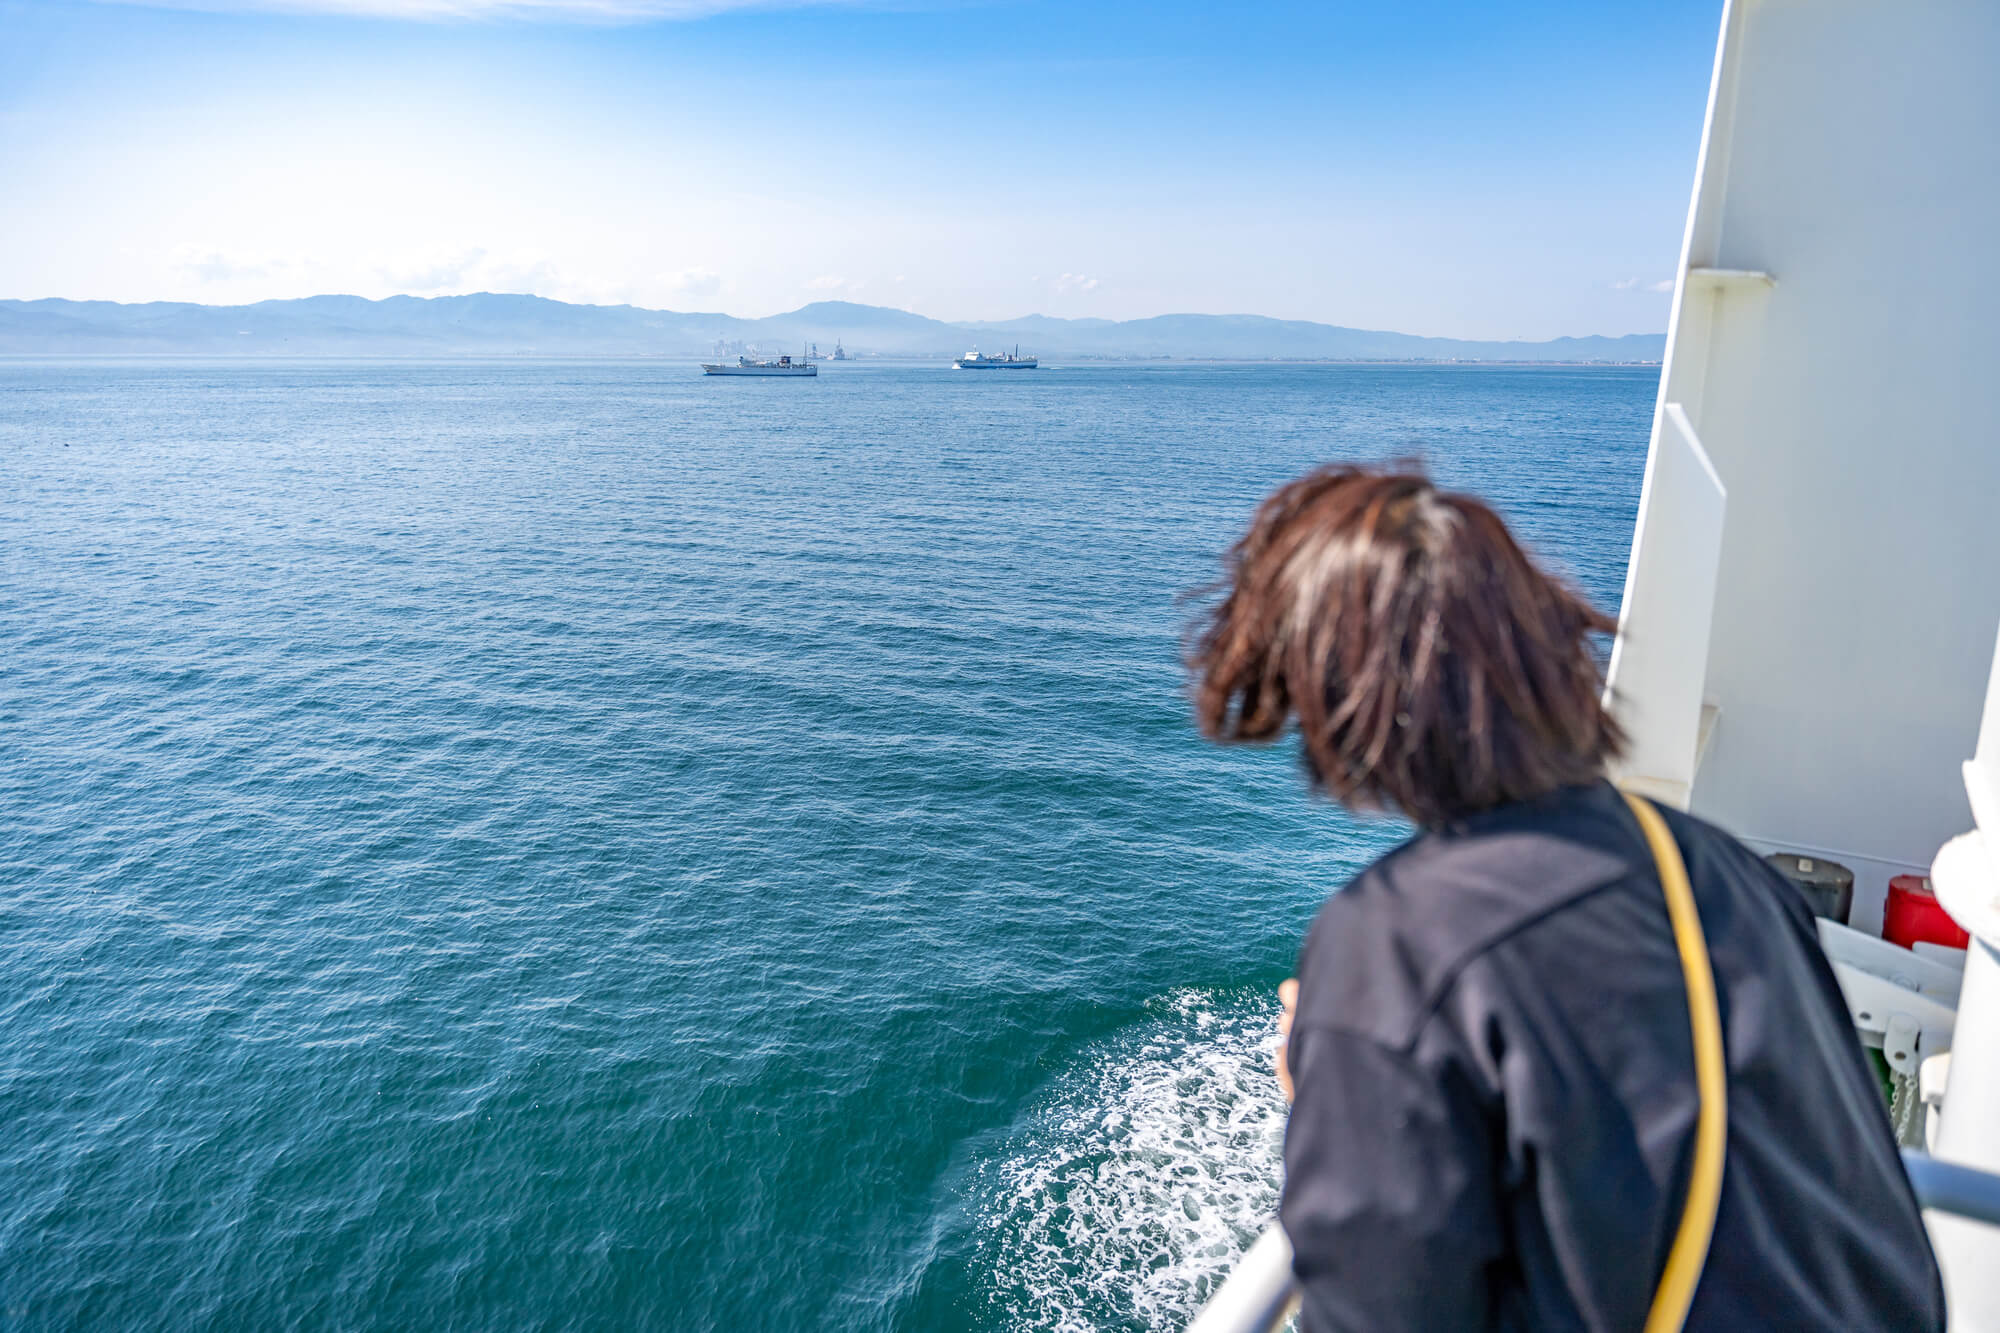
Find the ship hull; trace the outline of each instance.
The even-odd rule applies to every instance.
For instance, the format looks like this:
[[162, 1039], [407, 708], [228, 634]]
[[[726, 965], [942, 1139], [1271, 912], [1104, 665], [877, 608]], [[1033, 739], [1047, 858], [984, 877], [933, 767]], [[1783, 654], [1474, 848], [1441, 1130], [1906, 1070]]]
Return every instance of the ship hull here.
[[787, 367], [744, 367], [703, 363], [702, 368], [705, 375], [764, 377], [816, 377], [819, 367], [811, 364]]
[[1038, 368], [1038, 361], [1034, 359], [991, 362], [974, 362], [963, 360], [955, 360], [953, 364], [956, 369], [967, 370], [1025, 370]]

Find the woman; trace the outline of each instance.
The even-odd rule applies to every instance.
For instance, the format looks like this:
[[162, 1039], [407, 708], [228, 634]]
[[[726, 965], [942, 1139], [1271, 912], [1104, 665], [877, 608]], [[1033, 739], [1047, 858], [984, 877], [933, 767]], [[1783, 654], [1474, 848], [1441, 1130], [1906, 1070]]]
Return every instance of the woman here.
[[[1613, 625], [1528, 559], [1490, 508], [1409, 472], [1331, 466], [1281, 488], [1262, 505], [1230, 559], [1226, 594], [1202, 628], [1193, 653], [1199, 723], [1217, 741], [1270, 741], [1295, 719], [1311, 783], [1344, 806], [1399, 811], [1421, 831], [1325, 903], [1288, 984], [1280, 1079], [1292, 1099], [1281, 1218], [1294, 1247], [1306, 1330], [1642, 1329], [1685, 1217], [1708, 1246], [1693, 1253], [1687, 1329], [1943, 1329], [1943, 1290], [1882, 1103], [1800, 894], [1727, 833], [1671, 810], [1657, 861], [1633, 809], [1603, 775], [1622, 745], [1587, 637]], [[1705, 1212], [1690, 1185], [1700, 1108], [1690, 990], [1658, 869], [1679, 851], [1712, 970], [1726, 1087], [1710, 1162], [1721, 1166], [1719, 1201]]]

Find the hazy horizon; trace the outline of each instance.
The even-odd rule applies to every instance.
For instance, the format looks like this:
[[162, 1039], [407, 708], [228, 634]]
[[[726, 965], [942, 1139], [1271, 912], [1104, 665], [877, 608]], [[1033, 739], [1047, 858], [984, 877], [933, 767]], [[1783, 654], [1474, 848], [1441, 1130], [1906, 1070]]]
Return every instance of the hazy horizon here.
[[769, 316], [827, 297], [976, 321], [1254, 311], [1276, 318], [1491, 341], [1663, 328], [1716, 32], [1715, 0], [1633, 9], [1574, 3], [1385, 10], [1373, 6], [1007, 5], [928, 0], [817, 4], [610, 0], [186, 0], [182, 4], [0, 0], [0, 165], [12, 206], [0, 213], [0, 290], [20, 297], [240, 304], [334, 292], [370, 297], [524, 290], [568, 302]]
[[[1555, 341], [1567, 338], [1616, 338], [1665, 334], [1664, 317], [1658, 327], [1614, 334], [1591, 330], [1574, 330], [1534, 339], [1466, 339], [1414, 329], [1363, 329], [1326, 320], [1293, 320], [1249, 310], [1164, 310], [1117, 319], [1089, 315], [1066, 316], [1035, 310], [994, 318], [975, 318], [936, 314], [901, 306], [837, 298], [816, 298], [789, 309], [754, 315], [717, 308], [653, 306], [629, 302], [570, 301], [540, 292], [480, 290], [448, 293], [391, 292], [381, 296], [367, 296], [354, 292], [325, 291], [287, 297], [270, 297], [252, 301], [189, 301], [172, 299], [106, 302], [123, 306], [174, 304], [226, 309], [278, 303], [323, 300], [357, 300], [378, 304], [399, 300], [427, 301], [481, 297], [543, 301], [579, 308], [609, 310], [629, 309], [649, 313], [729, 319], [748, 323], [794, 316], [819, 307], [844, 306], [866, 311], [910, 315], [937, 323], [958, 327], [1016, 324], [1036, 320], [1075, 324], [1127, 324], [1169, 319], [1251, 320], [1309, 324], [1367, 332], [1456, 341]], [[57, 295], [20, 297], [0, 295], [0, 303], [70, 302], [85, 305], [94, 299]]]
[[868, 356], [958, 356], [967, 346], [1023, 344], [1044, 357], [1294, 360], [1658, 361], [1664, 354], [1664, 332], [1569, 336], [1549, 340], [1460, 340], [1249, 315], [1169, 314], [1126, 321], [1033, 314], [1003, 321], [946, 322], [901, 309], [841, 301], [816, 301], [781, 314], [751, 319], [716, 312], [681, 312], [628, 305], [581, 305], [526, 295], [479, 293], [456, 296], [371, 298], [333, 294], [233, 306], [0, 300], [0, 353], [187, 352], [227, 355], [430, 355], [442, 353], [669, 355], [705, 355], [717, 350], [845, 344], [852, 354]]

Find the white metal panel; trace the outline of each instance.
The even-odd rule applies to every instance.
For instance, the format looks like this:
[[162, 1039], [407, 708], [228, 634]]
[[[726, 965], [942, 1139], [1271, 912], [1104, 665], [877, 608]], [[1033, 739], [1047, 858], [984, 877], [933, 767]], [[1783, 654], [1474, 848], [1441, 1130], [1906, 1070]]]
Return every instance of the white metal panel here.
[[2000, 845], [2000, 641], [1996, 641], [1975, 757], [1964, 764], [1963, 775], [1969, 803], [1980, 830], [1994, 845]]
[[1685, 809], [1702, 741], [1702, 694], [1727, 501], [1726, 491], [1678, 403], [1668, 403], [1648, 461], [1628, 578], [1627, 596], [1608, 677], [1607, 694], [1631, 741], [1616, 773], [1623, 786]]
[[[1977, 828], [1947, 843], [1934, 860], [1932, 878], [1940, 903], [1956, 922], [1990, 949], [2000, 949], [2000, 860], [1994, 857], [2000, 846], [2000, 645], [1994, 651], [1975, 756], [1961, 766], [1965, 792]], [[2000, 1037], [2000, 1010], [1989, 1018], [1995, 1035]], [[2000, 1113], [2000, 1101], [1993, 1108]]]
[[[1990, 1171], [2000, 1169], [2000, 1052], [2000, 955], [2000, 862], [1994, 855], [2000, 844], [2000, 645], [1995, 648], [1975, 758], [1962, 766], [1966, 791], [1979, 827], [1947, 843], [1938, 853], [1931, 872], [1941, 904], [1971, 935], [1958, 1034], [1931, 1148], [1942, 1158]], [[1995, 1234], [1992, 1228], [1933, 1214], [1926, 1219], [1945, 1278], [1952, 1328], [1984, 1330], [2000, 1326], [2000, 1264], [1995, 1263]]]
[[[1676, 298], [1653, 448], [1660, 453], [1667, 404], [1680, 403], [1730, 494], [1703, 694], [1720, 708], [1711, 743], [1693, 784], [1690, 808], [1764, 845], [1810, 849], [1857, 869], [1856, 924], [1874, 924], [1888, 872], [1921, 868], [1968, 817], [1957, 769], [1980, 717], [1990, 636], [2000, 605], [2000, 169], [2000, 7], [1983, 0], [1736, 0], [1727, 9]], [[1637, 626], [1647, 619], [1635, 567], [1623, 619]], [[1713, 280], [1692, 269], [1769, 276]]]

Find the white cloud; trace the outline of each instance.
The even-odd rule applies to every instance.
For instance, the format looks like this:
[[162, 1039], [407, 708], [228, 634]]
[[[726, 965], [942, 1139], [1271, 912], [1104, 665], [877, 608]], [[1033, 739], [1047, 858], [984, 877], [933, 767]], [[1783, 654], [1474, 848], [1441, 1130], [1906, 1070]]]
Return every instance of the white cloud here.
[[564, 300], [588, 303], [606, 303], [607, 293], [603, 284], [580, 279], [565, 273], [543, 254], [531, 251], [502, 256], [485, 256], [460, 275], [454, 286], [458, 292], [483, 290], [506, 293], [540, 295]]
[[584, 303], [614, 303], [627, 299], [624, 284], [565, 272], [538, 250], [496, 254], [477, 248], [274, 255], [198, 242], [176, 245], [167, 258], [174, 269], [204, 287], [221, 289], [206, 299], [226, 301], [339, 293], [378, 297], [396, 294], [449, 295], [480, 291], [532, 294]]
[[377, 264], [376, 272], [384, 283], [400, 292], [411, 294], [426, 294], [460, 288], [468, 273], [478, 267], [487, 256], [484, 250], [472, 248], [453, 253], [402, 258]]
[[700, 18], [738, 10], [805, 6], [832, 0], [98, 0], [107, 3], [214, 12], [246, 12], [312, 14], [414, 21], [473, 20], [496, 18], [617, 23]]
[[1670, 278], [1648, 283], [1636, 277], [1629, 277], [1610, 284], [1614, 291], [1625, 291], [1642, 290], [1649, 293], [1671, 293], [1674, 288], [1674, 281]]
[[815, 277], [807, 281], [806, 286], [809, 290], [827, 292], [858, 292], [868, 284], [863, 280], [849, 279], [840, 275], [828, 274]]
[[376, 278], [376, 289], [390, 294], [447, 295], [479, 291], [557, 296], [567, 300], [602, 301], [602, 294], [594, 284], [578, 282], [539, 251], [515, 251], [497, 255], [477, 246], [451, 250], [412, 250], [359, 256], [357, 263], [331, 264], [301, 262], [290, 265], [291, 271], [330, 270], [341, 274], [347, 287], [355, 286], [355, 268]]
[[1087, 293], [1096, 291], [1100, 285], [1100, 279], [1093, 277], [1065, 272], [1054, 281], [1054, 288], [1058, 293], [1067, 294], [1072, 292]]
[[174, 251], [171, 258], [174, 266], [202, 283], [218, 283], [271, 276], [274, 269], [285, 267], [282, 261], [193, 245], [180, 245]]
[[1658, 293], [1671, 293], [1674, 289], [1674, 281], [1670, 279], [1664, 279], [1648, 285], [1647, 291]]
[[660, 282], [666, 291], [674, 296], [701, 299], [712, 298], [720, 293], [723, 283], [721, 275], [712, 269], [704, 267], [694, 267], [661, 275]]

